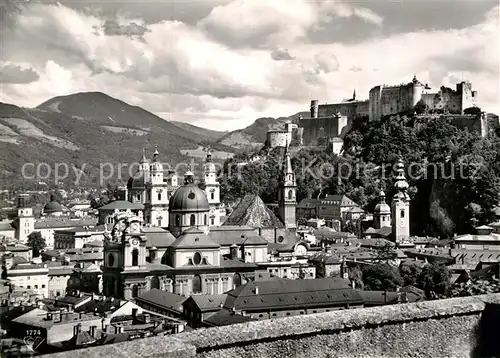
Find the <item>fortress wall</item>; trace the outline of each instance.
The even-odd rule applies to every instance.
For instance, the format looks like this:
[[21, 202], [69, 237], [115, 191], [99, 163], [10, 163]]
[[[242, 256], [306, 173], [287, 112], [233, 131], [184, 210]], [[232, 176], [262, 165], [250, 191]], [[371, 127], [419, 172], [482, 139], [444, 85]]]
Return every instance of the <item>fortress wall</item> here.
[[292, 140], [292, 132], [284, 131], [269, 131], [267, 134], [267, 142], [269, 146], [269, 147], [273, 148], [280, 147], [285, 147], [286, 143], [290, 144]]
[[498, 332], [500, 325], [500, 294], [487, 295], [366, 308], [354, 309], [274, 319], [192, 331], [169, 336], [155, 337], [50, 355], [55, 358], [87, 358], [112, 356], [143, 357], [215, 357], [276, 357], [394, 357], [458, 357], [497, 356], [500, 351]]
[[303, 132], [302, 136], [304, 145], [316, 145], [319, 138], [330, 137], [328, 138], [339, 137], [343, 137], [350, 126], [352, 122], [349, 118], [345, 117], [335, 118], [337, 117], [325, 117], [316, 119], [312, 118], [302, 119], [299, 126], [303, 128]]

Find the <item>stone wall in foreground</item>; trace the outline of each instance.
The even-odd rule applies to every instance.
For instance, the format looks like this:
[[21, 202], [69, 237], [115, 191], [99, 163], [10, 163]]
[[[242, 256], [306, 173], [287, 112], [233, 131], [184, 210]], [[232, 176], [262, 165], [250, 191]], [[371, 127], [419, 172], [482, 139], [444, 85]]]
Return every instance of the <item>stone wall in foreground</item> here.
[[500, 294], [488, 295], [369, 308], [365, 308], [275, 319], [193, 331], [170, 336], [156, 337], [56, 354], [51, 357], [85, 358], [92, 357], [177, 357], [269, 357], [274, 358], [289, 357], [461, 357], [500, 356], [499, 344], [500, 338]]

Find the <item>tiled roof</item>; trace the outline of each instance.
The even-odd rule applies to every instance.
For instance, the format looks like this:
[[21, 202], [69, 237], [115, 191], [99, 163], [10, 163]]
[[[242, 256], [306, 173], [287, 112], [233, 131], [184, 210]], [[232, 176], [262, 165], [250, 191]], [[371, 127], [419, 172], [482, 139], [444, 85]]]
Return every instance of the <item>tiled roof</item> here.
[[174, 236], [167, 230], [162, 228], [156, 227], [144, 227], [143, 230], [145, 234], [147, 241], [147, 247], [149, 248], [153, 247], [160, 248], [168, 247], [173, 244], [176, 240]]
[[226, 301], [227, 294], [219, 294], [215, 295], [193, 295], [190, 297], [194, 302], [201, 312], [211, 311], [220, 309], [221, 305]]
[[124, 210], [128, 209], [133, 210], [144, 210], [144, 205], [140, 203], [132, 203], [126, 200], [117, 200], [110, 203], [99, 208], [99, 210], [111, 210], [120, 209]]
[[255, 321], [256, 319], [238, 314], [226, 309], [222, 309], [212, 314], [203, 321], [205, 323], [211, 326], [223, 326], [235, 324], [239, 323], [243, 323], [251, 321]]
[[89, 332], [85, 331], [81, 331], [75, 336], [73, 336], [67, 345], [73, 347], [80, 347], [95, 343], [96, 339], [89, 334]]
[[379, 305], [394, 304], [398, 302], [398, 292], [374, 291], [365, 291], [359, 290], [358, 292], [366, 305]]
[[170, 246], [178, 249], [187, 248], [219, 248], [220, 245], [212, 241], [209, 236], [202, 231], [196, 228], [189, 228], [183, 232], [179, 238]]
[[180, 313], [184, 312], [183, 311], [182, 304], [187, 298], [176, 294], [161, 290], [157, 289], [153, 289], [146, 292], [137, 298], [139, 300], [148, 302], [156, 305], [174, 310]]
[[315, 208], [320, 205], [321, 200], [319, 199], [315, 199], [305, 198], [300, 201], [297, 206], [297, 209], [304, 209]]
[[[362, 304], [363, 300], [357, 291], [353, 290], [344, 280], [336, 278], [327, 278], [323, 279], [287, 280], [260, 281], [250, 282], [229, 292], [224, 307], [247, 311], [260, 311], [268, 309], [285, 309], [328, 306], [354, 304]], [[256, 287], [258, 287], [258, 292], [256, 293]]]
[[210, 228], [210, 232], [208, 234], [210, 238], [213, 242], [217, 243], [221, 246], [230, 246], [233, 244], [240, 245], [244, 243], [248, 245], [266, 245], [269, 243], [267, 241], [256, 233], [256, 229], [246, 226], [227, 225], [225, 226]]
[[31, 248], [25, 245], [19, 244], [14, 245], [16, 246], [11, 246], [9, 245], [5, 246], [5, 251], [16, 252], [20, 252], [27, 251], [31, 250]]
[[253, 263], [245, 262], [244, 262], [240, 259], [231, 259], [225, 256], [222, 256], [220, 260], [220, 267], [225, 267], [240, 268], [249, 267], [247, 268], [253, 267], [257, 267], [257, 265]]
[[72, 219], [56, 217], [49, 217], [42, 219], [35, 222], [35, 229], [68, 228], [73, 227], [94, 226], [97, 224], [97, 219], [80, 219], [76, 220]]
[[259, 196], [251, 194], [247, 194], [241, 201], [226, 220], [222, 226], [233, 225], [245, 225], [258, 228], [262, 227], [284, 228], [283, 222], [267, 207]]

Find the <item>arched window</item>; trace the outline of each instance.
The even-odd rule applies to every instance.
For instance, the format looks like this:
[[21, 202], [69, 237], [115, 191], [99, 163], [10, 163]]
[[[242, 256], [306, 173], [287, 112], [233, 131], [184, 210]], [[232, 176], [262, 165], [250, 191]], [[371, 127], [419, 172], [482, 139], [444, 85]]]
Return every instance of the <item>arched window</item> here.
[[204, 216], [204, 225], [208, 225], [208, 219], [206, 213]]
[[151, 278], [150, 287], [151, 291], [153, 289], [159, 289], [160, 287], [160, 285], [159, 280], [157, 276], [155, 276]]
[[215, 197], [213, 192], [211, 192], [211, 200], [214, 200], [214, 196]]
[[161, 201], [161, 193], [158, 193], [158, 201]]
[[136, 249], [135, 248], [132, 252], [132, 266], [139, 266], [139, 251]]
[[235, 273], [233, 277], [233, 284], [236, 288], [237, 287], [241, 286], [241, 278], [240, 274], [236, 273]]
[[190, 225], [192, 226], [196, 225], [196, 221], [195, 216], [196, 215], [192, 214], [190, 216]]
[[202, 292], [202, 281], [200, 276], [199, 275], [195, 275], [192, 279], [192, 292], [194, 293], [198, 293]]
[[175, 224], [176, 226], [180, 226], [180, 215], [176, 215], [175, 218]]
[[294, 191], [290, 190], [288, 192], [288, 198], [289, 200], [293, 199], [293, 192]]
[[403, 218], [405, 217], [405, 212], [406, 211], [402, 210], [400, 212], [400, 217]]
[[134, 298], [138, 296], [138, 289], [137, 285], [133, 284], [135, 285], [132, 285], [132, 290], [131, 288], [132, 293], [132, 297]]

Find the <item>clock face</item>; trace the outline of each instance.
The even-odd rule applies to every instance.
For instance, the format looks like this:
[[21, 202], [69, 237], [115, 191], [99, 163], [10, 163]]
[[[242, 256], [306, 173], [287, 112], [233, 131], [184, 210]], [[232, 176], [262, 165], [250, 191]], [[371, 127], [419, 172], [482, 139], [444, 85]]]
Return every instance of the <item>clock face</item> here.
[[138, 222], [132, 222], [130, 226], [131, 232], [139, 232], [140, 227]]
[[136, 239], [133, 239], [132, 242], [131, 242], [133, 246], [137, 246], [139, 243], [140, 242]]

